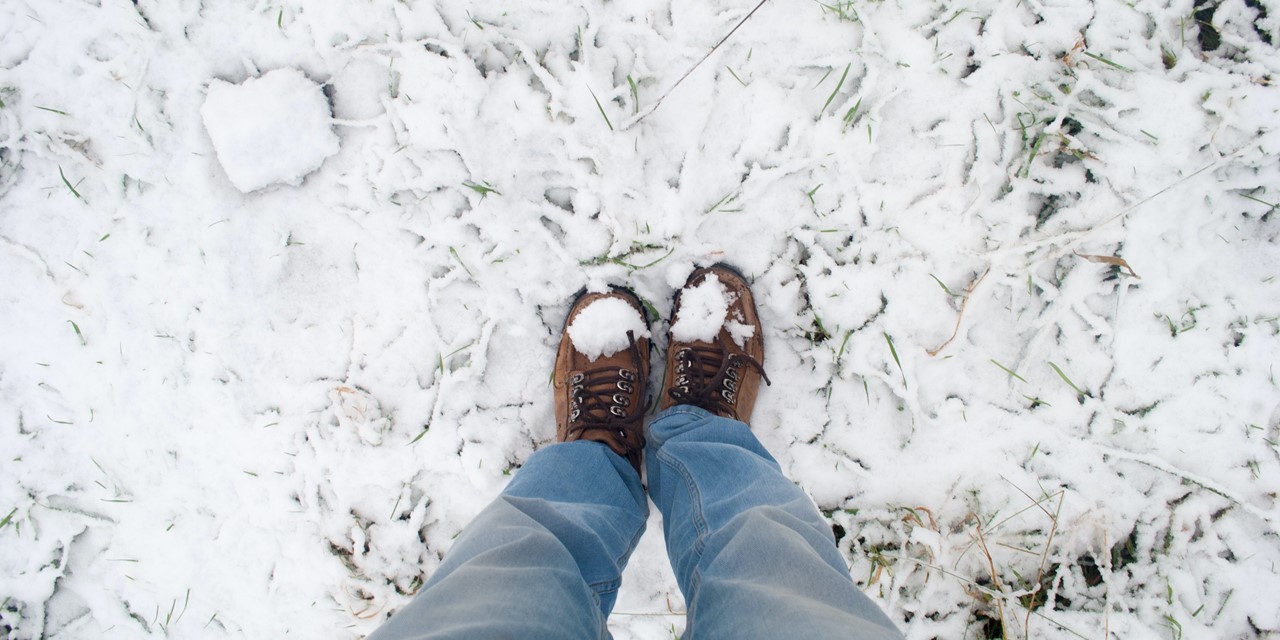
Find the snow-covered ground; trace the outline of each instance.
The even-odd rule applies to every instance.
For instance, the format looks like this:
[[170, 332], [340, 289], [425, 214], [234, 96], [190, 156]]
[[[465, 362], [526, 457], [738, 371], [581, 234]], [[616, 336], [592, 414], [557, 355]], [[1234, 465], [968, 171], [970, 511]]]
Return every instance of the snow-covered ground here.
[[[391, 0], [2, 0], [0, 23], [0, 633], [12, 638], [358, 638], [407, 601], [465, 526], [536, 448], [554, 439], [549, 374], [567, 304], [578, 289], [628, 283], [665, 318], [673, 291], [697, 265], [728, 260], [755, 280], [773, 386], [762, 391], [752, 428], [829, 517], [855, 578], [913, 638], [1250, 638], [1280, 635], [1280, 396], [1274, 364], [1280, 352], [1280, 88], [1280, 4], [1275, 0], [769, 0], [677, 86], [676, 82], [756, 7], [755, 0], [530, 2]], [[683, 629], [683, 602], [665, 560], [656, 516], [629, 569], [611, 626], [617, 638], [669, 638]]]

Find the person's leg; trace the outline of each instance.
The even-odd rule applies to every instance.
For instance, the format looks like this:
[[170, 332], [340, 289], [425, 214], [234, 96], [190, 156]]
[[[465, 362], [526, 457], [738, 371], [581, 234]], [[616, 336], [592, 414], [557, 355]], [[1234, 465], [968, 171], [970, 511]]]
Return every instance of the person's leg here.
[[900, 634], [881, 610], [854, 586], [828, 526], [808, 496], [785, 477], [774, 460], [744, 423], [690, 406], [675, 406], [663, 412], [648, 428], [646, 458], [650, 496], [662, 513], [668, 553], [688, 607], [685, 640], [716, 638], [901, 638]]
[[569, 310], [552, 375], [558, 442], [533, 454], [498, 499], [486, 508], [468, 527], [415, 599], [370, 637], [379, 640], [398, 638], [544, 638], [557, 640], [607, 637], [606, 619], [615, 602], [623, 568], [643, 531], [649, 507], [639, 477], [649, 362], [648, 321], [639, 298], [625, 289], [580, 295]]
[[623, 568], [644, 529], [648, 507], [638, 473], [629, 462], [601, 443], [583, 440], [548, 446], [533, 455], [500, 496], [472, 521], [419, 594], [372, 635], [370, 640], [458, 638], [542, 638], [558, 640], [607, 637], [606, 619], [614, 604]]
[[828, 526], [808, 497], [782, 474], [780, 468], [747, 427], [764, 372], [764, 335], [747, 279], [729, 266], [717, 265], [695, 270], [674, 298], [666, 367], [667, 389], [662, 392], [659, 417], [649, 426], [646, 453], [650, 495], [662, 513], [668, 553], [688, 606], [686, 640], [713, 638], [901, 638], [887, 617], [854, 586]]

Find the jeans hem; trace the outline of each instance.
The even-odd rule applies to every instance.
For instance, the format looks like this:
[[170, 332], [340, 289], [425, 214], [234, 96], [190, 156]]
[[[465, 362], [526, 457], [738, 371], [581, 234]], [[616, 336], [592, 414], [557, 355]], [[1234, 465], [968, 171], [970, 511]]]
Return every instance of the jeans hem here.
[[654, 422], [659, 421], [669, 416], [681, 414], [689, 414], [701, 417], [714, 417], [715, 414], [694, 405], [687, 405], [682, 404], [672, 406], [667, 409], [662, 411], [655, 417]]

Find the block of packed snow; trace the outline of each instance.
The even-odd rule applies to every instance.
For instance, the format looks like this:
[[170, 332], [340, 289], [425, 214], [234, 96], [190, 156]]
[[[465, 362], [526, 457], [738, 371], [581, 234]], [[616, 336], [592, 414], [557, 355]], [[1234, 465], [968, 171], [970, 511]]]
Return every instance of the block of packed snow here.
[[236, 85], [216, 79], [211, 83], [201, 113], [219, 162], [235, 187], [246, 193], [274, 184], [299, 185], [305, 176], [319, 168], [324, 160], [339, 150], [339, 140], [333, 129], [329, 102], [318, 85], [296, 69], [278, 69]]
[[591, 362], [602, 356], [610, 356], [628, 347], [630, 343], [628, 331], [637, 339], [649, 337], [649, 331], [639, 311], [622, 299], [616, 298], [601, 298], [591, 303], [579, 312], [567, 330], [576, 350], [587, 356]]
[[697, 284], [684, 290], [681, 294], [679, 311], [671, 327], [671, 338], [681, 342], [712, 342], [724, 328], [738, 346], [743, 347], [748, 339], [754, 335], [755, 327], [744, 323], [740, 312], [735, 311], [731, 318], [729, 308], [737, 299], [737, 294], [729, 292], [726, 286], [715, 276], [708, 274]]

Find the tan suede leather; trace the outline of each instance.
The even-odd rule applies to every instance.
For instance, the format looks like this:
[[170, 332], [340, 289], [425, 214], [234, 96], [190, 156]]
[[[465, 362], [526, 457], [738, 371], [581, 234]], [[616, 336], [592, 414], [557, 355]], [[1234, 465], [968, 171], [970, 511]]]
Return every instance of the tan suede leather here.
[[763, 332], [749, 284], [744, 277], [726, 265], [715, 265], [693, 271], [682, 289], [676, 293], [671, 318], [672, 326], [678, 318], [682, 290], [701, 284], [707, 276], [718, 278], [733, 299], [728, 309], [728, 319], [754, 327], [754, 333], [739, 346], [726, 328], [722, 327], [718, 335], [711, 341], [678, 342], [669, 333], [665, 375], [660, 410], [679, 404], [692, 404], [722, 416], [748, 423], [756, 401], [762, 376], [768, 381], [763, 371], [764, 349]]
[[571, 307], [562, 334], [553, 375], [553, 384], [558, 441], [564, 442], [585, 439], [604, 443], [639, 470], [644, 441], [643, 432], [643, 419], [646, 406], [649, 369], [650, 340], [646, 337], [635, 337], [631, 347], [592, 361], [575, 349], [567, 329], [581, 311], [594, 302], [608, 298], [623, 299], [648, 322], [642, 304], [634, 294], [624, 289], [616, 289], [607, 293], [588, 293], [580, 296]]

